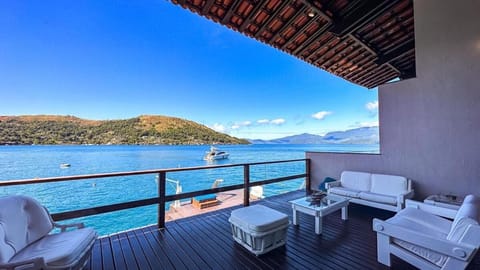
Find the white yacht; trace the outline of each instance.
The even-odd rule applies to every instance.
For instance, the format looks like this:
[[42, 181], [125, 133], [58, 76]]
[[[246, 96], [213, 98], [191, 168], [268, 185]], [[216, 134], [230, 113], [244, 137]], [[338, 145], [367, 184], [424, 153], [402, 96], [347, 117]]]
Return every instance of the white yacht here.
[[224, 151], [220, 151], [216, 148], [214, 146], [210, 146], [210, 151], [207, 151], [204, 157], [204, 160], [211, 161], [213, 160], [226, 159], [229, 157], [229, 153], [228, 153]]

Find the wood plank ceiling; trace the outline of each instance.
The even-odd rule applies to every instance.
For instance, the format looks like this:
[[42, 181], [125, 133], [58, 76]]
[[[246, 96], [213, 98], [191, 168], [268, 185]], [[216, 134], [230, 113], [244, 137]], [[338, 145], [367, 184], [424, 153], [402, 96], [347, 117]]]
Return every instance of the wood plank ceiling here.
[[415, 70], [414, 18], [412, 0], [221, 0], [170, 0], [179, 5], [205, 17], [288, 53], [313, 65], [359, 85], [372, 88], [396, 78], [404, 79], [414, 77]]

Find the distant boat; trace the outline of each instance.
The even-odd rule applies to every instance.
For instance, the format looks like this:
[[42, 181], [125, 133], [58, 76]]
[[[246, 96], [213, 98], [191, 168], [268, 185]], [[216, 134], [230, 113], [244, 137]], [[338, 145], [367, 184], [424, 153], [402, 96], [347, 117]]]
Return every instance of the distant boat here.
[[60, 166], [60, 168], [67, 168], [71, 167], [71, 164], [67, 163], [61, 163]]
[[204, 157], [204, 160], [211, 161], [213, 160], [226, 159], [229, 157], [229, 153], [228, 153], [224, 151], [220, 151], [216, 148], [214, 146], [210, 146], [210, 151], [207, 151]]

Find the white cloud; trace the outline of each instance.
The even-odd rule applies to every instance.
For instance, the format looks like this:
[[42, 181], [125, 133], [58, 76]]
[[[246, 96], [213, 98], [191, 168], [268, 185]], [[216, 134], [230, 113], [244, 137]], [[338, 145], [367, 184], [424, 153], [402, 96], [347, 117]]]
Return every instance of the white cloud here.
[[232, 125], [231, 128], [232, 129], [239, 129], [240, 127], [240, 125], [234, 124], [236, 125]]
[[373, 102], [369, 102], [365, 105], [366, 109], [370, 111], [370, 112], [374, 112], [374, 111], [378, 110], [378, 101], [371, 101]]
[[271, 121], [267, 119], [259, 119], [261, 120], [257, 120], [256, 123], [259, 124], [267, 124]]
[[221, 124], [217, 123], [215, 123], [211, 128], [216, 131], [219, 132], [225, 132], [226, 130], [225, 126]]
[[276, 125], [280, 125], [285, 123], [286, 122], [285, 119], [281, 118], [279, 118], [277, 119], [271, 120], [270, 123]]
[[240, 124], [242, 126], [249, 126], [253, 123], [250, 121], [245, 121]]
[[322, 120], [327, 116], [332, 114], [332, 112], [328, 111], [322, 111], [318, 112], [312, 115], [312, 117], [318, 120]]

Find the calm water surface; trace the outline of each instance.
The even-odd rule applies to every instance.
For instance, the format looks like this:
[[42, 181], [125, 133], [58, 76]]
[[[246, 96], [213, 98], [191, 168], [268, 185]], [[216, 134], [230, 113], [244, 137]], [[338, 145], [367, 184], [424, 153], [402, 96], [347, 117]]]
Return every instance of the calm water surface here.
[[[379, 153], [378, 145], [228, 145], [219, 147], [230, 153], [230, 158], [226, 160], [207, 162], [202, 159], [205, 152], [209, 150], [209, 146], [125, 146], [0, 146], [0, 181], [99, 173], [120, 172], [155, 169], [244, 163], [305, 158], [305, 151], [338, 152], [358, 152]], [[40, 184], [12, 187], [0, 187], [0, 196], [11, 194], [22, 194], [34, 197], [47, 207], [52, 213], [104, 205], [153, 197], [157, 196], [156, 174], [146, 175], [84, 180], [65, 182]], [[93, 226], [102, 235], [156, 223], [157, 206], [147, 206], [83, 218], [75, 220], [85, 222], [87, 226]], [[168, 173], [166, 178], [179, 181], [184, 192], [209, 188], [216, 179], [224, 179], [222, 186], [243, 183], [243, 167], [222, 169]], [[252, 166], [251, 172], [252, 181], [303, 173], [305, 169], [304, 162]], [[264, 186], [264, 192], [266, 196], [277, 194], [300, 188], [303, 179]], [[175, 184], [168, 184], [166, 193], [175, 194]], [[59, 168], [62, 163], [72, 164], [70, 168]]]

